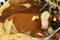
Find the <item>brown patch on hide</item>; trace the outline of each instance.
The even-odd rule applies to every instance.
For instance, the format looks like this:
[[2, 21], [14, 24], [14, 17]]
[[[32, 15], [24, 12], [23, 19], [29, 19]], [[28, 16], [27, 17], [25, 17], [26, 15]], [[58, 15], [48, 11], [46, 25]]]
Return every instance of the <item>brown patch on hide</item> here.
[[38, 20], [32, 21], [32, 16], [33, 18], [34, 14], [14, 14], [14, 19], [13, 17], [14, 23], [15, 25], [18, 30], [19, 31], [23, 32], [36, 29], [36, 28], [40, 26], [40, 25], [39, 21], [41, 20]]

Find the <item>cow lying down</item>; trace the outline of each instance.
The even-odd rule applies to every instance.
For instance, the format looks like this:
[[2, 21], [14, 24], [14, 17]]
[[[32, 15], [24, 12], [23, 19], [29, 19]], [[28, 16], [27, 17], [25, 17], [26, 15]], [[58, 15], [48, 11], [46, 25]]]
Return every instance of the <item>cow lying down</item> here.
[[[4, 29], [7, 34], [20, 32], [21, 33], [22, 33], [33, 36], [34, 37], [44, 37], [43, 33], [44, 33], [42, 29], [47, 29], [48, 27], [48, 23], [49, 25], [48, 19], [50, 15], [47, 11], [46, 11], [41, 14], [39, 13], [37, 7], [34, 6], [29, 3], [27, 3], [25, 4], [21, 4], [23, 5], [19, 7], [14, 7], [10, 5], [9, 7], [2, 12], [2, 16], [0, 16], [0, 20], [3, 24], [4, 22]], [[28, 5], [30, 6], [26, 6], [26, 5], [27, 4]], [[46, 33], [47, 33], [47, 32], [46, 31]]]
[[[49, 15], [49, 13], [46, 11], [42, 13], [41, 18], [40, 18], [40, 16], [37, 15], [34, 15], [34, 14], [14, 14], [6, 19], [4, 23], [4, 28], [7, 34], [10, 34], [10, 33], [17, 33], [17, 32], [24, 33], [24, 34], [27, 34], [35, 37], [44, 37], [44, 35], [42, 34], [43, 32], [42, 31], [43, 28], [44, 30], [48, 28], [49, 22], [48, 22], [48, 19], [50, 15]], [[50, 30], [49, 33], [51, 33], [52, 30], [49, 29]], [[40, 26], [42, 22], [42, 26]], [[41, 22], [40, 22], [40, 19], [41, 19]], [[47, 15], [45, 16], [45, 15]], [[45, 13], [46, 13], [46, 14]], [[46, 19], [45, 19], [46, 18]]]

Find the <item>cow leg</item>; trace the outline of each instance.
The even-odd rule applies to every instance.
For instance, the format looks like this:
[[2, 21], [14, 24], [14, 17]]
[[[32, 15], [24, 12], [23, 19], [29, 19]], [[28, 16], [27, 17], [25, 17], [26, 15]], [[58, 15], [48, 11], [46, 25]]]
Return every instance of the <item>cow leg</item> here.
[[4, 27], [6, 34], [10, 34], [10, 32], [12, 31], [12, 27], [15, 31], [18, 31], [14, 28], [13, 21], [14, 20], [9, 20], [7, 18], [4, 24]]

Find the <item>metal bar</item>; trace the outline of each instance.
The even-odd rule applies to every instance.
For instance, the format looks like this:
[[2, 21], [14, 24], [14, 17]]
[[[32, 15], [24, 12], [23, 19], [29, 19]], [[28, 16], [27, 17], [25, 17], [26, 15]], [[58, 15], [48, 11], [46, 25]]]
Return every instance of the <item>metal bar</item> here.
[[45, 7], [43, 7], [38, 11], [41, 12], [48, 4], [48, 3], [43, 6]]
[[58, 31], [60, 30], [60, 26], [56, 31], [51, 34], [48, 38], [49, 39]]

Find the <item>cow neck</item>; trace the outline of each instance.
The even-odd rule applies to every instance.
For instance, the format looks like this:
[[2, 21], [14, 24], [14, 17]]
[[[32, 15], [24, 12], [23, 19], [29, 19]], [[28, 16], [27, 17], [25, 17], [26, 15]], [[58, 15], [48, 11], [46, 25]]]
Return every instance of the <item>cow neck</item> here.
[[32, 5], [30, 6], [32, 7], [26, 8], [26, 7], [22, 5], [18, 6], [13, 6], [15, 5], [11, 6], [10, 5], [10, 9], [14, 11], [21, 12], [38, 12], [38, 8]]

